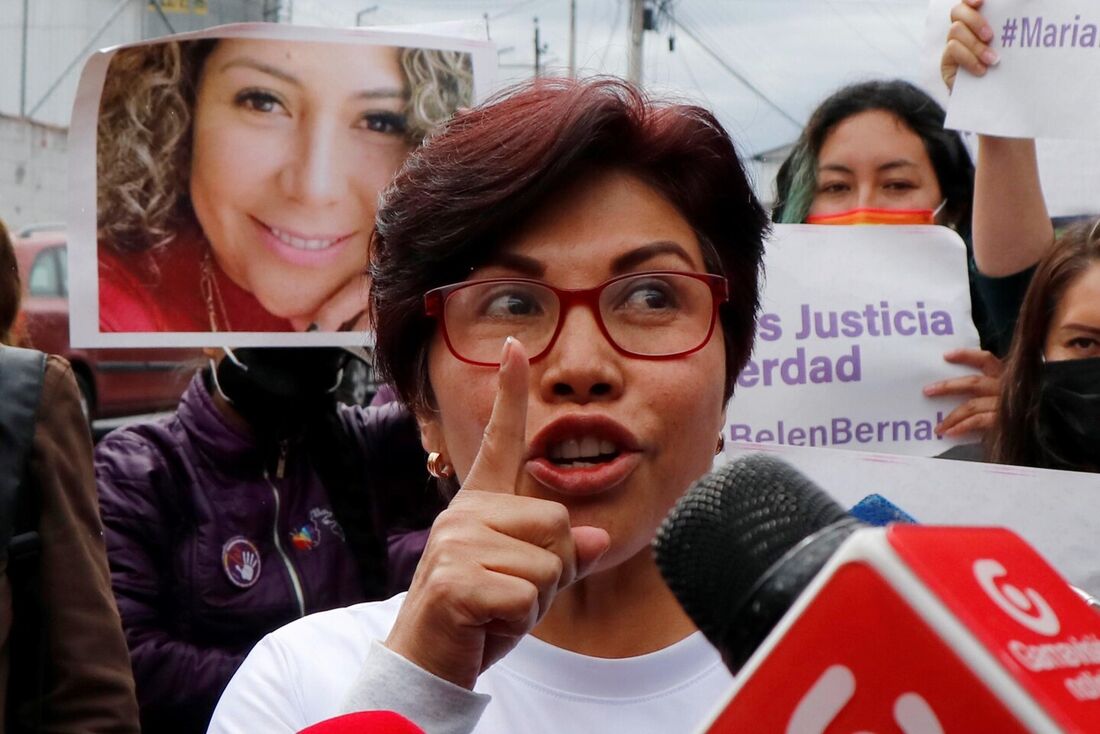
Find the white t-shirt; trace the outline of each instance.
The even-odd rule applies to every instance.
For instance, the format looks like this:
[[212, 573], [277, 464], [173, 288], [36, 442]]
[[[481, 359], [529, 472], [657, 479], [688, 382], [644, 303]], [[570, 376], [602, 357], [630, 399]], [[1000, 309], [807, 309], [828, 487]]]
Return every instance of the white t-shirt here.
[[[565, 651], [528, 635], [504, 658], [480, 676], [474, 691], [492, 696], [473, 732], [477, 734], [561, 734], [565, 732], [596, 732], [600, 734], [663, 734], [696, 731], [728, 696], [733, 678], [702, 634], [698, 632], [675, 644], [647, 655], [623, 659], [596, 658]], [[405, 595], [399, 595], [387, 601], [368, 603], [308, 616], [271, 633], [255, 647], [228, 686], [214, 714], [210, 734], [228, 734], [293, 732], [345, 712], [344, 704], [375, 641], [385, 640]], [[392, 708], [421, 724], [415, 713], [382, 703], [371, 708]], [[466, 696], [471, 694], [433, 676], [433, 680]]]

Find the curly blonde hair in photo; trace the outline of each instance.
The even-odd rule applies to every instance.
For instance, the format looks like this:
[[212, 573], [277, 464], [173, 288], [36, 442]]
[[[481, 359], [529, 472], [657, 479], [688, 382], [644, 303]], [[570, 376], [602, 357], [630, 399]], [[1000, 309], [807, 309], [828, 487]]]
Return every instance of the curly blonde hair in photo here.
[[460, 108], [472, 106], [473, 97], [473, 73], [471, 55], [465, 52], [416, 48], [404, 48], [400, 56], [401, 66], [408, 84], [409, 98], [406, 108], [407, 130], [411, 142], [418, 144]]
[[[97, 132], [97, 239], [126, 253], [150, 250], [168, 245], [179, 232], [198, 227], [188, 194], [193, 111], [201, 68], [218, 40], [206, 40], [158, 43], [120, 50], [112, 58], [101, 98]], [[471, 55], [465, 52], [416, 48], [400, 48], [400, 64], [407, 83], [407, 138], [415, 146], [460, 108], [473, 104], [473, 72]]]

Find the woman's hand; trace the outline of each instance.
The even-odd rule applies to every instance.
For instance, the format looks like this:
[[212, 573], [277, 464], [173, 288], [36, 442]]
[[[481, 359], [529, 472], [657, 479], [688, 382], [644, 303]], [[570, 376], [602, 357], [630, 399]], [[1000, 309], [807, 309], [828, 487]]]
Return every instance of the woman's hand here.
[[509, 652], [544, 616], [557, 593], [585, 575], [608, 548], [610, 540], [606, 530], [592, 527], [570, 527], [569, 511], [559, 503], [514, 494], [526, 459], [525, 431], [528, 396], [528, 365], [523, 346], [510, 339], [502, 356], [497, 394], [478, 454], [461, 490], [433, 525], [426, 548], [402, 608], [385, 645], [423, 669], [463, 687], [472, 689], [480, 673]]
[[370, 276], [364, 273], [354, 277], [346, 283], [331, 296], [312, 315], [290, 319], [293, 327], [298, 331], [317, 331], [328, 332], [366, 330], [369, 325], [367, 321], [367, 307], [370, 290]]
[[[1016, 274], [1036, 264], [1047, 251], [1055, 237], [1042, 191], [1034, 139], [1002, 138], [979, 134], [974, 186], [972, 235], [974, 261], [981, 273], [991, 277], [1001, 277]], [[980, 12], [985, 0], [963, 0], [952, 8], [950, 16], [952, 21], [941, 61], [941, 76], [951, 90], [960, 67], [979, 77], [1000, 60], [989, 44], [995, 37], [993, 29]]]
[[1000, 381], [1003, 370], [1003, 363], [990, 352], [978, 349], [957, 349], [944, 354], [944, 360], [950, 363], [965, 365], [978, 369], [980, 374], [948, 379], [925, 386], [923, 393], [929, 397], [957, 395], [969, 398], [955, 409], [934, 429], [937, 435], [951, 437], [961, 436], [968, 433], [983, 433], [992, 427], [996, 418], [997, 404], [1000, 392]]
[[988, 44], [994, 37], [994, 31], [979, 11], [985, 0], [964, 0], [952, 8], [950, 16], [952, 21], [948, 34], [945, 49], [941, 58], [941, 75], [949, 90], [953, 89], [955, 78], [960, 67], [977, 76], [983, 76], [989, 67], [994, 65], [999, 61], [999, 57]]

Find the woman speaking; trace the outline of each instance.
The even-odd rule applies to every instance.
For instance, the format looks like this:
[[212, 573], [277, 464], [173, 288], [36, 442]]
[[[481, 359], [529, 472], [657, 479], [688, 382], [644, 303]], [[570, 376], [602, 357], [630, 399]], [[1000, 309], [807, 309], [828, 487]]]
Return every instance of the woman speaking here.
[[695, 106], [655, 103], [620, 81], [541, 80], [456, 118], [415, 152], [382, 198], [372, 250], [372, 314], [381, 364], [403, 400], [417, 414], [430, 470], [455, 496], [436, 521], [407, 595], [308, 617], [267, 636], [248, 657], [216, 709], [210, 732], [291, 732], [346, 711], [394, 709], [430, 732], [600, 731], [691, 732], [728, 689], [730, 675], [662, 581], [649, 547], [658, 525], [681, 494], [712, 465], [735, 379], [751, 352], [766, 215], [753, 193], [731, 140], [711, 114]]

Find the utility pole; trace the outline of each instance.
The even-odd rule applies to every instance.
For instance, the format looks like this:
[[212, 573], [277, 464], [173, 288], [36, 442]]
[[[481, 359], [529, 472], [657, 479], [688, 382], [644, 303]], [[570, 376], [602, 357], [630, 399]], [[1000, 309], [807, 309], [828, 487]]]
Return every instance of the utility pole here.
[[630, 42], [628, 48], [628, 61], [627, 80], [636, 85], [641, 86], [643, 80], [642, 78], [645, 0], [631, 0], [630, 15]]
[[23, 0], [21, 54], [22, 54], [21, 67], [20, 100], [20, 117], [26, 117], [27, 70], [28, 58], [28, 39], [29, 17], [29, 0]]
[[548, 50], [546, 46], [541, 43], [540, 38], [540, 33], [538, 17], [533, 18], [534, 24], [534, 76], [537, 77], [541, 76], [542, 70], [542, 64], [541, 60], [542, 56]]
[[568, 73], [571, 78], [576, 78], [576, 0], [570, 0], [570, 15], [569, 40]]
[[378, 10], [379, 5], [375, 4], [357, 11], [355, 18], [355, 26], [358, 27], [362, 25], [362, 18], [366, 15]]

